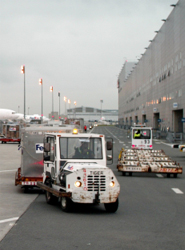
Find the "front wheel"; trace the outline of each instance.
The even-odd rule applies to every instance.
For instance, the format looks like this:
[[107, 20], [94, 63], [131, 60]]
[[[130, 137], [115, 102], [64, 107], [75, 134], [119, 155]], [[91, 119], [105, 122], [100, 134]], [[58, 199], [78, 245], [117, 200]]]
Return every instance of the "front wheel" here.
[[[53, 195], [53, 194], [48, 191], [45, 191], [46, 203], [47, 201], [47, 203], [52, 205], [57, 203], [58, 198]], [[50, 187], [51, 187], [51, 183], [49, 179], [47, 180], [46, 180], [45, 184]]]
[[52, 204], [51, 205], [56, 203], [56, 201], [57, 197], [53, 196], [52, 193], [51, 193], [48, 191], [45, 192], [46, 201], [48, 204]]
[[119, 201], [117, 198], [116, 202], [112, 203], [104, 203], [104, 206], [106, 210], [106, 212], [111, 213], [115, 213], [117, 210], [119, 205]]
[[61, 197], [61, 207], [64, 212], [70, 212], [72, 208], [72, 203], [71, 199], [70, 199], [67, 197]]

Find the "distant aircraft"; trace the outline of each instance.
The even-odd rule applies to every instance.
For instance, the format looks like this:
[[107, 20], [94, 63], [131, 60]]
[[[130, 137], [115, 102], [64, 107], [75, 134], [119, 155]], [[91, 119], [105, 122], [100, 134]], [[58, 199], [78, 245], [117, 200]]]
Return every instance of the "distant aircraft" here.
[[[41, 119], [41, 116], [37, 114], [32, 114], [34, 115], [28, 115], [27, 114], [26, 119], [34, 120], [38, 120], [36, 119], [40, 120]], [[45, 116], [42, 117], [43, 119], [43, 121], [49, 121], [50, 119]]]
[[[24, 120], [24, 114], [20, 113], [16, 113], [14, 110], [6, 109], [0, 109], [0, 120]], [[29, 122], [31, 120], [41, 119], [41, 116], [37, 114], [32, 114], [34, 115], [27, 115], [25, 116], [25, 120]], [[45, 116], [43, 116], [43, 121], [45, 122], [51, 120]]]
[[94, 125], [96, 126], [99, 125], [110, 125], [110, 122], [108, 122], [104, 119], [106, 118], [102, 116], [100, 120], [99, 119], [97, 123], [96, 121]]
[[98, 122], [99, 126], [100, 124], [105, 125], [110, 125], [110, 123], [105, 120], [105, 117], [101, 117], [100, 121], [99, 119]]
[[[25, 120], [29, 122], [32, 120], [40, 120], [41, 118], [41, 116], [37, 114], [32, 114], [34, 115], [27, 115], [25, 116]], [[17, 119], [20, 120], [24, 120], [24, 114], [18, 113], [17, 114], [19, 115]], [[43, 116], [43, 121], [49, 121], [50, 119], [45, 116]]]
[[16, 120], [17, 119], [19, 115], [13, 110], [7, 109], [0, 109], [0, 120]]

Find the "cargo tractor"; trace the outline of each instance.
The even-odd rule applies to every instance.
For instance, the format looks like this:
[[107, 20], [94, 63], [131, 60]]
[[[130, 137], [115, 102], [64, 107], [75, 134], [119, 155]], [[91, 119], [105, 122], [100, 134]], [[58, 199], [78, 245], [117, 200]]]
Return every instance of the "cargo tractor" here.
[[126, 149], [122, 148], [119, 154], [118, 159], [117, 169], [124, 175], [129, 174], [130, 176], [134, 173], [160, 173], [167, 174], [168, 178], [172, 173], [175, 178], [178, 174], [182, 174], [182, 167], [174, 161], [162, 150], [154, 150], [152, 143], [152, 128], [144, 125], [136, 125], [131, 128], [131, 149]]
[[53, 205], [56, 202], [60, 202], [63, 211], [70, 212], [75, 203], [92, 204], [98, 204], [103, 203], [107, 212], [113, 213], [117, 211], [118, 207], [118, 198], [120, 191], [120, 186], [112, 170], [107, 167], [107, 162], [113, 163], [112, 162], [113, 143], [111, 138], [106, 140], [105, 136], [103, 135], [87, 133], [78, 133], [78, 130], [74, 130], [73, 133], [49, 133], [45, 134], [43, 148], [44, 146], [44, 164], [43, 183], [39, 182], [38, 181], [37, 186], [44, 190], [45, 190], [46, 202]]

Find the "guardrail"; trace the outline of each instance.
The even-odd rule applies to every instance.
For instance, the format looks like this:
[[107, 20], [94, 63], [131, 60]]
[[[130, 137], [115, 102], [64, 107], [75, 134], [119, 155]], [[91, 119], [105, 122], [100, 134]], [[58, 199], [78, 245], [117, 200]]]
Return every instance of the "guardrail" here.
[[183, 137], [183, 134], [182, 133], [172, 132], [168, 132], [166, 139], [170, 142], [181, 141], [182, 141]]

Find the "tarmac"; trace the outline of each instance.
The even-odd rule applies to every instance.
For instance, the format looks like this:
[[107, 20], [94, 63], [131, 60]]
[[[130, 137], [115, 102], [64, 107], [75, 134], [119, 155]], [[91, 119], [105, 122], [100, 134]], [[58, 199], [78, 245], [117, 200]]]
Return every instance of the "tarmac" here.
[[18, 149], [18, 143], [8, 143], [4, 144], [0, 144], [0, 157], [1, 161], [0, 168], [0, 242], [9, 231], [16, 223], [16, 222], [20, 217], [27, 209], [31, 203], [35, 200], [39, 193], [37, 189], [32, 191], [28, 194], [24, 193], [24, 190], [19, 186], [15, 186], [15, 173], [20, 166], [21, 160], [21, 153]]

